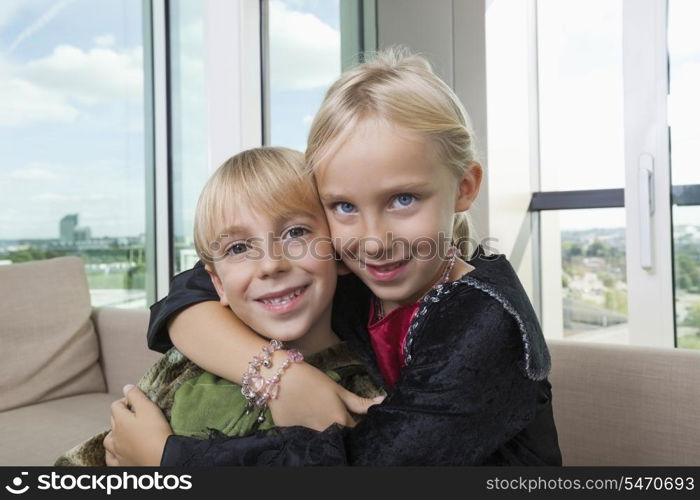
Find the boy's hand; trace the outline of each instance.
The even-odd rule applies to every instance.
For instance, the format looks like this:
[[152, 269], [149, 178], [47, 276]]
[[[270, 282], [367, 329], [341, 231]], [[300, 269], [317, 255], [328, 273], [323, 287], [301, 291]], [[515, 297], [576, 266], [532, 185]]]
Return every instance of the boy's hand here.
[[306, 363], [294, 363], [281, 378], [279, 397], [270, 401], [269, 405], [275, 425], [280, 426], [292, 426], [299, 425], [321, 431], [335, 423], [347, 426], [354, 426], [356, 422], [350, 413], [361, 415], [366, 414], [369, 407], [380, 402], [383, 398], [376, 400], [363, 398], [345, 389], [319, 370]]
[[124, 389], [125, 397], [114, 402], [111, 407], [112, 429], [103, 442], [106, 452], [106, 459], [107, 465], [129, 466], [159, 466], [167, 438], [172, 434], [172, 430], [160, 409], [139, 389], [128, 384]]

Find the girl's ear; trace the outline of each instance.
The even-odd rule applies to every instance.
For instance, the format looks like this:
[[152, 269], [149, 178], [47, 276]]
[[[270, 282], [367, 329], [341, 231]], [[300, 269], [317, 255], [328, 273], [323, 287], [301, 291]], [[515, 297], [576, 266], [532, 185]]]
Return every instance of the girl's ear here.
[[222, 306], [229, 306], [229, 303], [226, 297], [225, 291], [222, 283], [218, 275], [214, 272], [210, 263], [206, 263], [205, 268], [206, 272], [208, 273], [213, 284], [220, 298], [220, 302]]
[[481, 166], [478, 162], [472, 162], [471, 166], [459, 181], [459, 192], [455, 207], [455, 212], [463, 212], [469, 209], [477, 197], [479, 192], [483, 174], [483, 170]]

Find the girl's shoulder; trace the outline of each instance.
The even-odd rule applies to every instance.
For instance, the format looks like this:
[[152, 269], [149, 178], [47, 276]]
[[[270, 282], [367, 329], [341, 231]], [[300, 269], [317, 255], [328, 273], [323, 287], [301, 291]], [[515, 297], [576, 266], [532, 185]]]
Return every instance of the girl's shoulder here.
[[[421, 328], [421, 318], [429, 317], [431, 331], [447, 328], [464, 330], [464, 335], [474, 335], [474, 325], [479, 323], [472, 317], [457, 322], [450, 320], [451, 325], [439, 323], [446, 317], [442, 314], [428, 315], [429, 310], [438, 304], [453, 311], [474, 311], [476, 307], [493, 315], [493, 311], [512, 318], [522, 345], [523, 353], [522, 367], [526, 376], [533, 380], [544, 380], [550, 371], [551, 362], [549, 353], [539, 321], [530, 301], [515, 271], [504, 254], [485, 255], [480, 246], [468, 263], [475, 268], [459, 279], [437, 287], [425, 297], [418, 311], [417, 316], [409, 331], [406, 344], [406, 357], [410, 360], [412, 337], [412, 332]], [[489, 318], [479, 318], [484, 321]], [[493, 321], [499, 320], [494, 316]]]

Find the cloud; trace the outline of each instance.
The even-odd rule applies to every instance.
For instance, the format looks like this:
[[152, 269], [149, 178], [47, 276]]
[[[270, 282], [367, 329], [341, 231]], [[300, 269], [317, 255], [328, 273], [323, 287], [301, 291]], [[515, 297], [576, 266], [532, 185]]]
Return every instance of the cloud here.
[[340, 73], [341, 66], [340, 47], [340, 33], [314, 15], [291, 10], [283, 4], [273, 0], [270, 4], [270, 80], [272, 88], [276, 90], [302, 90], [328, 86]]
[[103, 35], [97, 36], [93, 39], [93, 43], [97, 46], [104, 47], [109, 47], [113, 46], [116, 42], [115, 36], [111, 34], [105, 34]]
[[42, 122], [72, 122], [81, 115], [80, 106], [112, 102], [128, 102], [139, 104], [143, 97], [142, 47], [119, 50], [108, 47], [95, 47], [85, 50], [68, 45], [59, 45], [47, 56], [21, 64], [10, 61], [0, 55], [0, 126], [19, 126]]
[[697, 59], [698, 54], [700, 51], [700, 39], [697, 32], [697, 21], [700, 17], [700, 4], [695, 0], [680, 2], [669, 2], [668, 37], [669, 49], [672, 57]]
[[52, 192], [44, 192], [33, 196], [29, 199], [34, 202], [79, 202], [103, 201], [117, 198], [113, 195], [108, 195], [101, 193], [90, 193], [75, 195], [65, 195]]
[[120, 100], [126, 99], [137, 102], [141, 99], [143, 86], [142, 49], [140, 47], [122, 51], [104, 47], [96, 47], [86, 51], [70, 45], [58, 45], [49, 56], [28, 62], [18, 71], [21, 76], [43, 87], [53, 89], [72, 99], [89, 104], [105, 101]]
[[31, 164], [23, 168], [14, 170], [9, 172], [9, 178], [14, 180], [27, 181], [47, 182], [56, 180], [58, 176], [51, 170], [52, 166], [51, 165], [37, 164]]
[[65, 96], [50, 89], [41, 88], [30, 81], [10, 76], [9, 78], [3, 75], [0, 79], [0, 126], [19, 126], [35, 122], [69, 122], [74, 120], [79, 114], [78, 110], [66, 101]]

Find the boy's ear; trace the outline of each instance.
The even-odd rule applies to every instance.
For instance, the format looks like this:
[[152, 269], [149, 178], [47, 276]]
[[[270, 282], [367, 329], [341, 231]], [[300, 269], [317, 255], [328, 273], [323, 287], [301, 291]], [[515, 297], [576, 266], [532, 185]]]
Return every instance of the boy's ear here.
[[217, 274], [213, 271], [212, 267], [213, 265], [209, 263], [205, 263], [205, 269], [208, 274], [220, 298], [221, 305], [225, 306], [229, 306], [229, 303], [226, 297], [225, 291], [222, 283], [220, 279]]
[[477, 197], [480, 189], [483, 175], [483, 170], [481, 165], [477, 162], [472, 162], [470, 169], [466, 172], [459, 181], [459, 192], [455, 207], [455, 212], [463, 212], [469, 209]]

